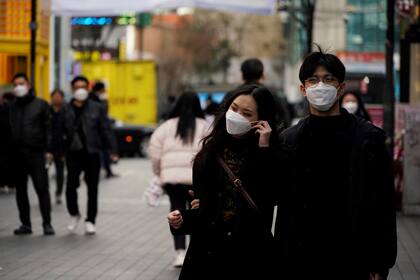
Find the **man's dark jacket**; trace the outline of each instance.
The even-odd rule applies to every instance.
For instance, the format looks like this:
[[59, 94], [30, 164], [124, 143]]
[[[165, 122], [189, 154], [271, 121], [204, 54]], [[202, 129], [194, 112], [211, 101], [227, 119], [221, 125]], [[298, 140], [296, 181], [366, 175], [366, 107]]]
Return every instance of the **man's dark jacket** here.
[[112, 153], [117, 153], [115, 140], [112, 136], [111, 128], [104, 109], [99, 103], [90, 100], [86, 100], [79, 120], [76, 117], [75, 110], [71, 102], [63, 107], [63, 122], [65, 142], [67, 151], [79, 151], [84, 148], [84, 144], [78, 135], [77, 127], [78, 128], [77, 121], [81, 121], [82, 128], [85, 138], [86, 149], [89, 154], [100, 153], [104, 148], [108, 150]]
[[37, 151], [51, 151], [51, 118], [49, 106], [47, 102], [35, 96], [32, 90], [24, 97], [20, 98], [16, 98], [16, 100], [10, 103], [9, 108], [10, 123], [13, 143], [16, 147], [26, 149]]
[[[347, 233], [342, 245], [346, 271], [340, 271], [339, 275], [327, 274], [335, 269], [332, 265], [336, 256], [327, 255], [324, 251], [320, 250], [317, 258], [313, 260], [314, 268], [320, 271], [324, 270], [323, 279], [344, 279], [348, 273], [354, 271], [379, 273], [386, 278], [389, 270], [395, 263], [397, 252], [396, 223], [394, 204], [394, 187], [391, 158], [385, 147], [385, 133], [379, 128], [361, 118], [344, 112], [351, 121], [352, 144], [350, 160], [348, 193], [343, 203], [345, 211], [341, 216], [347, 229]], [[280, 202], [278, 208], [275, 232], [275, 236], [282, 265], [294, 279], [302, 279], [297, 276], [302, 272], [312, 274], [301, 262], [307, 250], [299, 232], [299, 224], [303, 222], [300, 217], [305, 216], [305, 207], [303, 189], [305, 189], [300, 183], [302, 178], [308, 177], [311, 171], [303, 169], [304, 163], [308, 159], [301, 153], [303, 144], [311, 139], [302, 135], [308, 126], [309, 118], [305, 118], [296, 125], [284, 131], [281, 135], [281, 141], [287, 154], [288, 169], [284, 170], [289, 179], [284, 179], [280, 187]], [[328, 180], [328, 170], [324, 180]]]

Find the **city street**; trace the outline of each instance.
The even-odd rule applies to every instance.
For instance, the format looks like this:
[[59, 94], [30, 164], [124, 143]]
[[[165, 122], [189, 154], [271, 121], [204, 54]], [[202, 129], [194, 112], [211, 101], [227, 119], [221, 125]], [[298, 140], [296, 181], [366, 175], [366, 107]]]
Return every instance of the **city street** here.
[[[143, 192], [148, 185], [151, 174], [150, 161], [142, 159], [123, 159], [113, 169], [122, 177], [101, 181], [99, 211], [97, 222], [97, 234], [93, 236], [85, 236], [82, 224], [79, 228], [77, 235], [67, 235], [66, 226], [68, 217], [65, 205], [53, 205], [53, 224], [57, 235], [48, 237], [43, 236], [37, 201], [32, 187], [30, 187], [32, 218], [34, 232], [31, 236], [21, 237], [13, 236], [12, 231], [18, 224], [18, 215], [13, 194], [0, 194], [0, 279], [115, 279], [168, 280], [177, 279], [179, 270], [172, 267], [174, 252], [166, 220], [169, 206], [166, 195], [162, 200], [161, 205], [155, 208], [147, 206], [142, 199]], [[389, 279], [394, 280], [420, 280], [420, 217], [399, 217], [398, 225], [399, 241], [399, 253], [396, 267], [392, 270]], [[79, 200], [83, 214], [85, 207], [85, 186], [79, 189]], [[51, 180], [51, 194], [55, 189], [55, 181]]]

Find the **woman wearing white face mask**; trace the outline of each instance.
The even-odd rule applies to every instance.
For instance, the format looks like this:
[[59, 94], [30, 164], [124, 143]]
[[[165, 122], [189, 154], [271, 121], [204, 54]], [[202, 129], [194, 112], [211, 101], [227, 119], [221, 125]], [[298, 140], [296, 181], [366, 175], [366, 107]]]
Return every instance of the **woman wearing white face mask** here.
[[175, 233], [191, 233], [191, 241], [179, 279], [269, 279], [273, 274], [273, 238], [270, 231], [275, 200], [273, 184], [274, 168], [278, 168], [274, 155], [274, 148], [277, 143], [277, 134], [272, 131], [271, 127], [276, 127], [274, 100], [272, 95], [264, 86], [248, 85], [235, 90], [230, 98], [222, 105], [222, 109], [216, 118], [211, 133], [203, 140], [203, 147], [194, 160], [193, 175], [194, 196], [200, 200], [199, 208], [185, 211], [173, 211], [168, 216], [169, 224]]
[[369, 121], [371, 121], [369, 114], [365, 107], [361, 97], [360, 94], [359, 94], [352, 92], [346, 92], [340, 96], [340, 106], [345, 109], [350, 113], [365, 119]]

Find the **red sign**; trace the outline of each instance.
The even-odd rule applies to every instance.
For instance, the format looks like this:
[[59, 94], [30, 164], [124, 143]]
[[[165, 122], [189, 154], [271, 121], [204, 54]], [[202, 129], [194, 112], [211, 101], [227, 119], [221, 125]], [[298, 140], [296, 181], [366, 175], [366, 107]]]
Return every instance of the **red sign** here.
[[382, 105], [366, 105], [366, 108], [373, 124], [379, 127], [383, 128], [384, 120], [384, 110]]
[[358, 52], [342, 51], [338, 51], [336, 54], [338, 58], [344, 62], [361, 62], [370, 63], [385, 62], [385, 53], [381, 52]]

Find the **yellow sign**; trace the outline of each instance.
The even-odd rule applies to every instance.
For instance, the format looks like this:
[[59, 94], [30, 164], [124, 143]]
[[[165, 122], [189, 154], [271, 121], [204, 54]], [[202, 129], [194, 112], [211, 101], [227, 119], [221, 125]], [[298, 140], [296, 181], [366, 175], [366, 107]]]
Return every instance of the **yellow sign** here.
[[125, 123], [132, 124], [152, 125], [157, 123], [157, 103], [156, 80], [156, 64], [152, 61], [139, 61], [129, 62], [107, 61], [100, 61], [96, 62], [81, 62], [82, 68], [82, 74], [86, 76], [93, 83], [100, 80], [106, 84], [109, 97], [109, 112], [112, 117]]

